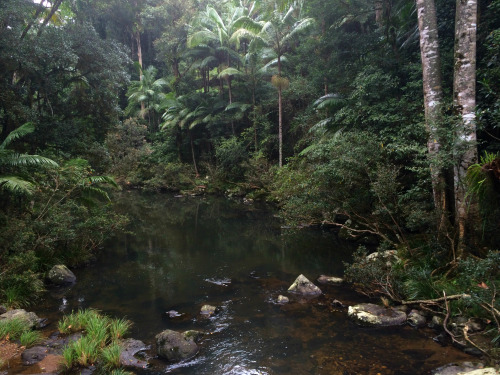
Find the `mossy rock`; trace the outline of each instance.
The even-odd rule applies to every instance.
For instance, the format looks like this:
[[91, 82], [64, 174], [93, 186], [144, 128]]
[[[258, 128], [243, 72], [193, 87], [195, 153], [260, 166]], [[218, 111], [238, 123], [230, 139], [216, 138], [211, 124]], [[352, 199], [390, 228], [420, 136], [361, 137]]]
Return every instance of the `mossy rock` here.
[[196, 355], [199, 349], [195, 341], [197, 334], [193, 333], [195, 331], [189, 331], [182, 333], [171, 330], [166, 330], [155, 336], [156, 340], [157, 352], [159, 356], [172, 362], [176, 362], [188, 359]]

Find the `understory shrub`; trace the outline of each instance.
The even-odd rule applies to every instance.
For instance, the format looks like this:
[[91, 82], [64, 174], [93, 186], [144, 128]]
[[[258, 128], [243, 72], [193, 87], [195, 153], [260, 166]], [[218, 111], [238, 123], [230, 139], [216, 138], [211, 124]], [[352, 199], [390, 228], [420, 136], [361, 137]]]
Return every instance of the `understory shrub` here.
[[0, 302], [12, 307], [20, 307], [32, 304], [44, 289], [42, 280], [44, 273], [57, 263], [64, 263], [68, 265], [76, 265], [90, 260], [105, 240], [115, 232], [123, 229], [127, 222], [127, 218], [112, 211], [106, 185], [114, 185], [113, 180], [106, 176], [97, 176], [84, 159], [72, 159], [59, 168], [45, 173], [34, 173], [34, 178], [38, 181], [37, 192], [30, 197], [21, 196], [16, 204], [8, 204], [0, 214]]

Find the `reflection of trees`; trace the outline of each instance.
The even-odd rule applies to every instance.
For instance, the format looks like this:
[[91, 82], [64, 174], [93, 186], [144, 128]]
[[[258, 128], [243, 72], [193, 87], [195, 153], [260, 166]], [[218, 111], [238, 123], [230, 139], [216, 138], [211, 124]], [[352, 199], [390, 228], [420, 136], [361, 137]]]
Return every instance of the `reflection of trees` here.
[[[196, 294], [202, 294], [197, 284], [205, 278], [228, 278], [246, 279], [251, 271], [255, 270], [296, 274], [306, 272], [328, 273], [330, 269], [340, 272], [342, 266], [337, 248], [341, 249], [343, 245], [335, 242], [333, 235], [323, 235], [318, 231], [307, 230], [287, 233], [282, 233], [272, 211], [244, 205], [224, 199], [211, 197], [203, 198], [176, 198], [164, 195], [147, 195], [128, 191], [117, 198], [116, 208], [121, 212], [127, 212], [131, 218], [130, 230], [134, 232], [118, 240], [117, 246], [127, 250], [128, 256], [134, 258], [133, 267], [137, 267], [141, 277], [148, 280], [150, 291], [144, 291], [150, 300], [155, 300], [160, 296], [169, 301], [185, 296], [186, 301], [196, 299]], [[341, 259], [348, 259], [344, 254]]]

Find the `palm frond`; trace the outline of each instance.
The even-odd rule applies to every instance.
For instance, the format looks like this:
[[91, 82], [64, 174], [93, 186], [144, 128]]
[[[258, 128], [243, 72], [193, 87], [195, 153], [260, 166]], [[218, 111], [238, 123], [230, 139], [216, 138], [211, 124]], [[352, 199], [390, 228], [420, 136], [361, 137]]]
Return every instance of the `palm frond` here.
[[296, 24], [291, 32], [286, 35], [285, 36], [282, 41], [282, 43], [286, 43], [289, 40], [295, 37], [296, 35], [304, 32], [311, 27], [314, 23], [314, 19], [312, 18], [305, 18], [307, 19], [303, 19]]
[[244, 74], [235, 68], [230, 67], [225, 69], [219, 73], [218, 78], [225, 78], [229, 76], [238, 76]]

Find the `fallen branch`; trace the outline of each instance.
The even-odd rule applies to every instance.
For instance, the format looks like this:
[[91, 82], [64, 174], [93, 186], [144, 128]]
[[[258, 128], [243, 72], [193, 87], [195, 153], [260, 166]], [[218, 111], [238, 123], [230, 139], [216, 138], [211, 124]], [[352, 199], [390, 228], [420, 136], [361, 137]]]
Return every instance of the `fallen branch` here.
[[477, 345], [468, 337], [468, 332], [469, 328], [467, 325], [463, 328], [463, 332], [465, 340], [485, 355], [489, 357], [491, 356], [484, 350]]
[[447, 300], [451, 300], [471, 298], [472, 297], [468, 294], [461, 294], [457, 295], [453, 295], [446, 297], [446, 296], [434, 299], [425, 300], [421, 300], [403, 301], [402, 302], [403, 305], [418, 304], [434, 304], [440, 302], [446, 302]]
[[446, 315], [443, 321], [443, 327], [445, 331], [450, 337], [451, 338], [453, 343], [457, 343], [459, 345], [465, 348], [465, 344], [457, 340], [453, 334], [447, 327], [448, 320], [451, 312], [449, 306], [448, 297], [447, 297], [445, 292], [443, 290], [444, 299], [446, 311]]

